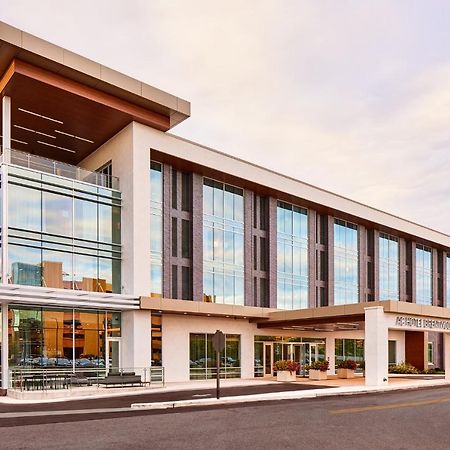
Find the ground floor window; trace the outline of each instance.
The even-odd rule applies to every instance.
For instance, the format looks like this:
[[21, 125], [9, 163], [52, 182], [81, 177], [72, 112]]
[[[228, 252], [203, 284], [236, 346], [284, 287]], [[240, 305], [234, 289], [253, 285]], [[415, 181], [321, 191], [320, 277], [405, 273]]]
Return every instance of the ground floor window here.
[[428, 342], [428, 364], [433, 364], [434, 358], [434, 349], [433, 342]]
[[162, 366], [162, 316], [159, 314], [153, 314], [152, 312], [151, 321], [151, 366]]
[[336, 365], [340, 362], [346, 360], [353, 360], [361, 364], [364, 360], [364, 339], [335, 339], [335, 355]]
[[[194, 334], [190, 334], [190, 380], [203, 379], [210, 379], [216, 377], [216, 353], [214, 350], [212, 340], [213, 334], [198, 333]], [[240, 335], [230, 334], [225, 334], [225, 349], [221, 354], [221, 376], [225, 378], [238, 378], [241, 376], [240, 351]]]
[[394, 365], [397, 363], [396, 358], [396, 348], [397, 342], [393, 340], [389, 340], [388, 343], [388, 364], [390, 365]]
[[[112, 340], [117, 342], [121, 334], [121, 314], [116, 312], [70, 309], [10, 306], [8, 312], [9, 358], [9, 367], [41, 368], [54, 367], [70, 369], [83, 368], [98, 368], [111, 367], [118, 363]], [[109, 356], [110, 364], [106, 364]], [[107, 350], [108, 342], [111, 348]]]

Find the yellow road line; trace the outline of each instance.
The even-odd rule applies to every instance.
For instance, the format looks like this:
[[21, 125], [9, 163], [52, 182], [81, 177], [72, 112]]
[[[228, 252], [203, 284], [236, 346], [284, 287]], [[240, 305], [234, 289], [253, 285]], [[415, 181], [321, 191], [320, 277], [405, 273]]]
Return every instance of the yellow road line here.
[[355, 413], [364, 412], [385, 410], [406, 408], [420, 406], [425, 406], [435, 404], [446, 403], [450, 402], [450, 397], [444, 397], [444, 398], [411, 402], [401, 403], [382, 405], [362, 407], [348, 408], [328, 411], [332, 414], [340, 414]]

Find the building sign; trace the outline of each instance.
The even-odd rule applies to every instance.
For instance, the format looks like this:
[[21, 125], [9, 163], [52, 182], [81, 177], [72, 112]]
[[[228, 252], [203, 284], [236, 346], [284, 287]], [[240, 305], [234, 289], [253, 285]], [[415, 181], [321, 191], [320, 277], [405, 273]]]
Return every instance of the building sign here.
[[418, 317], [402, 316], [397, 316], [395, 322], [395, 326], [422, 329], [426, 329], [446, 331], [450, 330], [450, 320], [431, 319]]

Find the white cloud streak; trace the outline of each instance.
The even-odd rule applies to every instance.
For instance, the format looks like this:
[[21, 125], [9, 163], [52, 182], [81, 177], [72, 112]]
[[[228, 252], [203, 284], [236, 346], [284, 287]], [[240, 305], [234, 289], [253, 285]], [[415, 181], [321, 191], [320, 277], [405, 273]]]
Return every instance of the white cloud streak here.
[[278, 1], [240, 2], [232, 0], [222, 4], [204, 1], [81, 1], [74, 3], [0, 0], [0, 19], [192, 101], [192, 117], [174, 129], [174, 133], [257, 163], [445, 232], [450, 233], [449, 183], [450, 167], [450, 5], [445, 2], [396, 1], [363, 2], [357, 1]]

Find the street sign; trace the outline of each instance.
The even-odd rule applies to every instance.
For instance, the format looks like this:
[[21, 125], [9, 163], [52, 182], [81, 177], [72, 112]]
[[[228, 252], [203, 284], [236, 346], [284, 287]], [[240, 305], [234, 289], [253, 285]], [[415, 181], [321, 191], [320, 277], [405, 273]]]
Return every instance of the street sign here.
[[219, 399], [220, 397], [220, 354], [225, 348], [225, 336], [223, 332], [217, 329], [216, 332], [213, 336], [212, 341], [214, 349], [216, 353], [216, 398]]
[[219, 330], [217, 330], [213, 336], [212, 340], [214, 349], [215, 351], [220, 353], [221, 352], [225, 349], [225, 336], [223, 332]]

